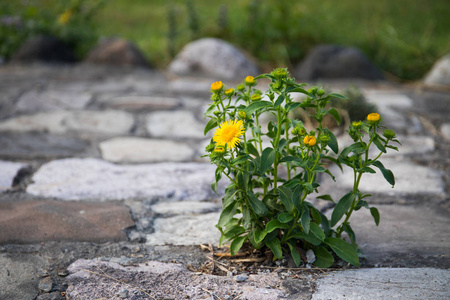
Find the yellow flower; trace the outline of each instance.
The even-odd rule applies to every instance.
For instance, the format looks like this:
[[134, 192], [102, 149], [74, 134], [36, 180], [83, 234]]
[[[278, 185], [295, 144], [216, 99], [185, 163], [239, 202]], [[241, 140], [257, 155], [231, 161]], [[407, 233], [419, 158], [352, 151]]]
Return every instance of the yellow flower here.
[[316, 143], [316, 138], [314, 136], [309, 135], [305, 136], [305, 137], [303, 141], [305, 144], [306, 145], [310, 147], [314, 146]]
[[217, 92], [221, 90], [223, 87], [223, 83], [221, 81], [217, 81], [211, 84], [211, 89], [213, 92]]
[[58, 19], [58, 23], [61, 25], [65, 25], [71, 18], [73, 14], [73, 13], [72, 9], [68, 9], [60, 15]]
[[233, 120], [229, 121], [225, 121], [221, 123], [219, 127], [216, 131], [213, 137], [213, 141], [219, 146], [223, 146], [227, 145], [227, 149], [231, 149], [237, 146], [240, 142], [239, 136], [245, 133], [243, 123], [240, 119], [239, 121]]
[[377, 113], [370, 113], [367, 117], [367, 121], [371, 122], [372, 123], [376, 123], [380, 121], [380, 115]]
[[245, 79], [246, 86], [247, 85], [251, 86], [255, 84], [256, 82], [255, 78], [252, 76], [248, 76]]
[[226, 96], [229, 96], [234, 94], [234, 89], [232, 88], [228, 88], [230, 89], [225, 90], [225, 92], [224, 92]]

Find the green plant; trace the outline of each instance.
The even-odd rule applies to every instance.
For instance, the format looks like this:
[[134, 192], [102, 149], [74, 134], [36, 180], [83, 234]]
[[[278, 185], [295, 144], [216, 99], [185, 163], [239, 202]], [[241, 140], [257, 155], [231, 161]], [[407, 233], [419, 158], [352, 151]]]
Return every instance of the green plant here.
[[36, 35], [52, 35], [59, 38], [73, 49], [78, 58], [82, 58], [97, 41], [98, 36], [92, 22], [94, 16], [98, 11], [103, 3], [103, 0], [90, 1], [84, 0], [74, 0], [70, 1], [63, 1], [52, 7], [45, 9], [39, 6], [34, 2], [24, 3], [12, 1], [0, 4], [1, 17], [0, 28], [0, 55], [8, 59], [26, 39]]
[[348, 114], [351, 121], [354, 121], [364, 119], [368, 114], [373, 112], [377, 112], [377, 108], [375, 104], [368, 102], [364, 95], [360, 89], [354, 86], [351, 86], [341, 92], [347, 99], [342, 99], [332, 98], [330, 104], [339, 109], [345, 110]]
[[[212, 187], [216, 192], [218, 183], [224, 175], [230, 182], [222, 199], [222, 211], [217, 226], [221, 233], [220, 244], [231, 240], [230, 251], [234, 255], [247, 240], [256, 248], [269, 247], [277, 259], [281, 259], [283, 254], [290, 253], [298, 266], [301, 262], [301, 250], [313, 250], [315, 255], [314, 264], [319, 267], [330, 267], [334, 261], [333, 253], [355, 266], [359, 266], [358, 249], [354, 233], [349, 221], [351, 214], [363, 207], [369, 209], [377, 225], [380, 219], [377, 209], [369, 206], [366, 200], [369, 195], [359, 190], [362, 174], [375, 172], [374, 168], [378, 168], [391, 185], [395, 184], [393, 173], [384, 167], [378, 159], [388, 148], [398, 150], [391, 142], [397, 142], [394, 131], [386, 129], [381, 136], [378, 132], [382, 127], [380, 114], [370, 113], [365, 122], [353, 122], [348, 131], [355, 143], [339, 152], [337, 140], [333, 133], [322, 125], [323, 117], [329, 114], [340, 123], [340, 115], [336, 109], [327, 105], [332, 98], [345, 99], [343, 95], [332, 93], [327, 95], [323, 90], [316, 87], [306, 89], [304, 84], [296, 83], [289, 75], [286, 69], [277, 69], [269, 74], [263, 74], [257, 77], [248, 76], [243, 83], [227, 90], [221, 81], [211, 84], [212, 103], [204, 115], [210, 119], [205, 127], [204, 134], [215, 128], [215, 134], [206, 149], [211, 162], [217, 166]], [[318, 194], [320, 187], [317, 176], [320, 172], [335, 178], [327, 167], [327, 162], [335, 163], [341, 167], [345, 165], [353, 169], [354, 179], [353, 188], [338, 201], [334, 201], [331, 196]], [[289, 112], [298, 107], [314, 109], [312, 116], [318, 123], [316, 130], [307, 132], [301, 121], [289, 118]], [[305, 199], [312, 194], [317, 194], [317, 198], [330, 201], [336, 205], [329, 219]], [[258, 78], [267, 78], [272, 81], [265, 94], [255, 88]], [[260, 121], [263, 114], [275, 115], [276, 121], [270, 121], [264, 130]], [[307, 97], [303, 102], [293, 102], [290, 93], [304, 93]], [[381, 152], [374, 158], [369, 158], [369, 150], [374, 144]], [[279, 176], [279, 171], [283, 166], [286, 170], [286, 177]], [[271, 145], [263, 147], [263, 139], [269, 139]], [[343, 239], [344, 232], [349, 236], [350, 244]]]

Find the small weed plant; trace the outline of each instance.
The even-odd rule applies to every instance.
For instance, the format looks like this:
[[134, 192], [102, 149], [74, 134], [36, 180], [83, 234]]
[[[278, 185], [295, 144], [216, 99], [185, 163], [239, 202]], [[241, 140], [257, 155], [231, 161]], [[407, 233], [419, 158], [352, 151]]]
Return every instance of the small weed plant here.
[[[235, 88], [226, 88], [220, 80], [211, 84], [212, 102], [204, 115], [209, 119], [204, 131], [205, 135], [215, 128], [215, 132], [206, 150], [211, 162], [217, 166], [212, 187], [216, 192], [218, 183], [224, 176], [231, 182], [226, 188], [222, 203], [223, 210], [216, 226], [221, 232], [220, 243], [231, 242], [230, 249], [232, 256], [248, 241], [256, 250], [266, 246], [272, 250], [275, 259], [282, 259], [284, 255], [290, 254], [297, 265], [301, 263], [304, 252], [312, 249], [315, 255], [314, 265], [323, 268], [331, 267], [334, 262], [334, 254], [354, 266], [359, 266], [359, 250], [354, 232], [350, 224], [350, 215], [362, 208], [369, 209], [377, 226], [381, 216], [376, 208], [370, 206], [367, 200], [370, 195], [363, 192], [359, 188], [363, 175], [380, 170], [385, 179], [394, 187], [394, 174], [383, 166], [379, 159], [388, 149], [399, 150], [393, 145], [399, 144], [395, 132], [382, 126], [382, 119], [378, 113], [370, 113], [364, 121], [353, 122], [347, 131], [354, 143], [340, 151], [335, 135], [321, 123], [328, 113], [339, 123], [341, 119], [337, 110], [329, 105], [331, 98], [346, 99], [342, 95], [334, 93], [326, 94], [323, 89], [316, 87], [306, 88], [306, 84], [296, 83], [286, 69], [280, 68], [269, 74], [263, 74], [257, 77], [249, 76]], [[319, 173], [323, 173], [335, 178], [327, 167], [332, 162], [341, 168], [348, 167], [353, 171], [353, 188], [336, 201], [329, 194], [320, 194]], [[289, 117], [289, 113], [296, 108], [308, 109], [318, 124], [317, 129], [308, 131], [301, 121]], [[313, 196], [336, 204], [329, 218], [307, 200]], [[257, 80], [262, 78], [271, 79], [268, 89], [264, 94], [256, 88]], [[301, 103], [293, 100], [292, 93], [304, 93], [307, 97]], [[262, 126], [265, 114], [272, 114], [275, 119]], [[372, 146], [377, 148], [377, 155], [370, 157]]]

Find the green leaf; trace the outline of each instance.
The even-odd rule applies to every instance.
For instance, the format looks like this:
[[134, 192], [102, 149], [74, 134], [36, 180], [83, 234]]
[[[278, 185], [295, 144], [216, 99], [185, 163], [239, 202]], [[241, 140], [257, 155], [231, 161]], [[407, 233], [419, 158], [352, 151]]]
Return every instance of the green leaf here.
[[372, 164], [379, 168], [383, 175], [386, 180], [394, 187], [395, 183], [395, 179], [393, 174], [391, 170], [385, 168], [381, 162], [379, 161], [376, 161], [372, 162]]
[[298, 232], [296, 233], [290, 237], [289, 238], [306, 240], [308, 242], [316, 246], [322, 244], [322, 241], [315, 236], [312, 232], [309, 232], [309, 234], [307, 234], [304, 232]]
[[364, 167], [358, 170], [366, 173], [376, 173], [376, 171], [369, 167]]
[[280, 199], [284, 206], [288, 212], [291, 212], [293, 208], [292, 193], [290, 189], [283, 186], [282, 186], [278, 188], [280, 196]]
[[256, 197], [253, 193], [249, 192], [248, 195], [248, 199], [251, 206], [253, 210], [257, 215], [262, 216], [266, 215], [268, 210], [264, 203]]
[[329, 220], [328, 219], [323, 213], [319, 212], [321, 216], [321, 225], [324, 232], [326, 236], [328, 236], [331, 229]]
[[354, 244], [356, 244], [356, 236], [352, 228], [349, 223], [345, 223], [347, 224], [343, 224], [343, 230], [347, 233], [350, 238], [351, 242]]
[[219, 220], [217, 226], [222, 227], [226, 225], [233, 217], [236, 213], [236, 207], [233, 205], [231, 205], [229, 206], [223, 210], [219, 218]]
[[350, 244], [349, 244], [343, 240], [338, 238], [331, 238], [331, 237], [325, 239], [325, 243], [342, 259], [357, 267], [359, 266], [359, 260], [356, 249]]
[[301, 222], [303, 229], [304, 230], [306, 234], [308, 234], [310, 230], [311, 218], [309, 212], [309, 208], [305, 205], [303, 205], [303, 211], [301, 217]]
[[245, 230], [242, 226], [236, 225], [234, 225], [229, 228], [226, 229], [223, 233], [224, 235], [228, 237], [232, 237], [240, 235], [245, 232]]
[[386, 150], [384, 146], [378, 137], [379, 136], [375, 136], [375, 139], [374, 137], [373, 142], [381, 152], [386, 153]]
[[367, 145], [363, 142], [357, 142], [343, 149], [340, 155], [339, 154], [339, 159], [344, 158], [345, 158], [351, 153], [349, 152], [353, 152], [357, 155], [358, 155], [365, 152], [367, 149]]
[[323, 231], [320, 227], [320, 226], [313, 222], [311, 222], [310, 225], [310, 230], [319, 240], [323, 241], [325, 239], [325, 235]]
[[253, 232], [254, 236], [254, 239], [256, 243], [259, 243], [263, 241], [267, 234], [267, 232], [266, 230], [262, 230], [258, 229]]
[[218, 125], [217, 120], [217, 119], [213, 118], [215, 119], [210, 119], [206, 125], [204, 131], [204, 135], [206, 135], [210, 130], [214, 128]]
[[275, 103], [274, 102], [274, 107], [279, 107], [277, 106], [281, 105], [284, 100], [285, 99], [283, 94], [281, 94], [277, 99]]
[[277, 218], [281, 223], [286, 223], [290, 222], [294, 217], [289, 213], [286, 212], [279, 214]]
[[250, 154], [256, 156], [254, 157], [259, 157], [260, 155], [258, 151], [252, 143], [247, 143], [247, 149], [249, 153]]
[[217, 107], [216, 104], [211, 104], [207, 110], [204, 114], [205, 117], [210, 115], [216, 108]]
[[266, 245], [270, 248], [277, 259], [282, 259], [282, 252], [280, 240], [277, 238], [273, 238], [272, 240], [268, 241], [266, 241]]
[[338, 124], [339, 126], [341, 122], [341, 118], [338, 112], [335, 108], [331, 108], [327, 111], [330, 115], [331, 114]]
[[295, 244], [293, 246], [290, 241], [289, 243], [288, 241], [288, 245], [290, 249], [292, 257], [297, 267], [301, 264], [301, 257], [297, 250], [296, 251]]
[[247, 116], [251, 116], [254, 112], [260, 109], [273, 106], [272, 102], [268, 101], [257, 101], [252, 103], [243, 111], [245, 112]]
[[230, 246], [230, 251], [231, 255], [234, 255], [240, 250], [247, 238], [247, 236], [241, 236], [243, 237], [238, 237], [233, 240]]
[[377, 226], [379, 226], [380, 219], [380, 215], [378, 209], [374, 207], [371, 207], [370, 210], [371, 215], [372, 215]]
[[241, 155], [237, 157], [230, 162], [231, 165], [233, 166], [247, 162], [250, 158], [250, 156], [246, 154], [245, 155]]
[[316, 266], [320, 268], [327, 268], [331, 267], [334, 262], [334, 258], [330, 252], [324, 247], [322, 246], [318, 246], [313, 249], [316, 259], [313, 263]]
[[334, 204], [334, 201], [330, 195], [328, 194], [324, 194], [326, 195], [322, 195], [317, 197], [316, 198], [324, 200], [333, 202]]
[[355, 198], [355, 194], [351, 192], [349, 192], [340, 199], [338, 203], [334, 209], [332, 213], [331, 220], [331, 227], [334, 227], [337, 223], [342, 217], [350, 208]]
[[340, 94], [336, 93], [331, 93], [327, 96], [331, 98], [332, 97], [342, 99], [348, 99], [348, 98]]
[[302, 207], [301, 199], [301, 195], [303, 192], [304, 188], [302, 185], [298, 185], [295, 189], [293, 195], [292, 200], [295, 207], [299, 212], [301, 212], [303, 208]]
[[326, 127], [325, 129], [324, 127], [323, 132], [330, 137], [330, 142], [329, 140], [328, 145], [333, 152], [337, 154], [339, 150], [337, 139], [335, 135], [329, 130]]
[[293, 89], [289, 91], [290, 93], [295, 92], [297, 92], [305, 94], [311, 97], [315, 97], [313, 95], [304, 89], [299, 87], [294, 89]]
[[262, 153], [260, 162], [262, 163], [260, 164], [261, 170], [261, 174], [263, 174], [270, 169], [275, 160], [275, 155], [276, 153], [272, 148], [268, 147], [264, 149]]
[[286, 224], [281, 222], [277, 219], [274, 219], [270, 221], [266, 224], [266, 229], [265, 229], [268, 234], [276, 229], [282, 228], [280, 229], [286, 229], [290, 227]]

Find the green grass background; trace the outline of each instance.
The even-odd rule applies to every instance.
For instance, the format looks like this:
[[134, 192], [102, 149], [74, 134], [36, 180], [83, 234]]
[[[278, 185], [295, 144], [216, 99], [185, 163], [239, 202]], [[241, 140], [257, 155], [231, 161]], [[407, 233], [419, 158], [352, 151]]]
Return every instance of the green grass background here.
[[[360, 47], [378, 67], [394, 78], [405, 80], [414, 80], [423, 77], [437, 59], [450, 51], [450, 0], [339, 0], [272, 0], [229, 0], [225, 1], [197, 0], [104, 0], [103, 4], [92, 19], [93, 29], [98, 36], [120, 36], [135, 42], [153, 64], [161, 68], [166, 67], [173, 55], [191, 40], [205, 36], [216, 36], [227, 40], [256, 57], [264, 69], [285, 66], [294, 67], [314, 45], [328, 43]], [[7, 7], [9, 13], [22, 10], [27, 6], [33, 6], [42, 11], [48, 11], [55, 15], [61, 14], [61, 0], [0, 0], [0, 7]], [[221, 27], [219, 19], [225, 9], [227, 13], [227, 27]], [[169, 11], [173, 16], [172, 27], [177, 30], [170, 31], [169, 20]], [[192, 31], [192, 16], [198, 25], [198, 31]]]

